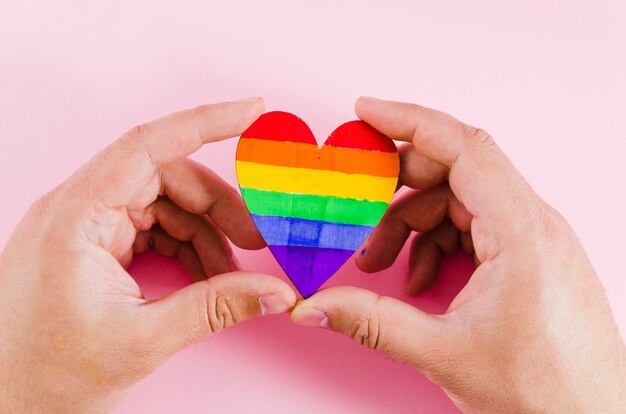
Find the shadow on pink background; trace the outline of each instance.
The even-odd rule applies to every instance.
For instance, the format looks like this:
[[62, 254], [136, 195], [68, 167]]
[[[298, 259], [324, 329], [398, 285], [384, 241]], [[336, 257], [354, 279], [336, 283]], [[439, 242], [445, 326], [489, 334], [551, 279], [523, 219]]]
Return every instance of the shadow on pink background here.
[[[537, 191], [566, 217], [578, 234], [602, 280], [622, 334], [626, 331], [624, 236], [626, 232], [626, 115], [626, 9], [622, 1], [576, 3], [560, 1], [518, 2], [388, 1], [383, 5], [364, 0], [303, 2], [212, 1], [50, 2], [26, 0], [0, 3], [0, 181], [4, 188], [0, 240], [2, 246], [29, 204], [68, 176], [96, 152], [132, 126], [180, 109], [204, 103], [260, 95], [266, 98], [267, 110], [286, 110], [302, 116], [320, 141], [339, 124], [354, 118], [353, 103], [360, 94], [420, 103], [450, 112], [462, 120], [487, 129]], [[293, 326], [284, 315], [251, 321], [210, 338], [179, 353], [140, 385], [116, 413], [353, 413], [458, 413], [441, 390], [415, 371], [330, 332]], [[470, 276], [471, 258], [459, 255], [446, 263], [438, 284], [424, 296], [412, 300], [400, 294], [408, 260], [405, 251], [391, 269], [375, 275], [362, 274], [350, 262], [328, 284], [352, 284], [396, 296], [425, 309], [440, 313]], [[130, 270], [148, 297], [159, 297], [190, 282], [175, 261], [149, 253], [137, 258]], [[234, 160], [236, 140], [206, 146], [193, 156], [235, 185]], [[283, 275], [267, 250], [239, 253], [243, 265], [252, 270]]]

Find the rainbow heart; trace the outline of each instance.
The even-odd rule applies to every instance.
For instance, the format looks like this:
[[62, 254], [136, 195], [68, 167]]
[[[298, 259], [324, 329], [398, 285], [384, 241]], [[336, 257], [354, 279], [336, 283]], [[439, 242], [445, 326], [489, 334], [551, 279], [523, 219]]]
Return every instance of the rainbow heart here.
[[319, 149], [310, 128], [299, 118], [287, 112], [270, 112], [263, 115], [242, 134], [237, 147], [236, 162], [237, 176], [242, 195], [252, 218], [275, 258], [303, 296], [308, 298], [345, 263], [359, 247], [382, 217], [395, 191], [399, 169], [399, 158], [394, 142], [362, 121], [352, 121], [339, 126]]

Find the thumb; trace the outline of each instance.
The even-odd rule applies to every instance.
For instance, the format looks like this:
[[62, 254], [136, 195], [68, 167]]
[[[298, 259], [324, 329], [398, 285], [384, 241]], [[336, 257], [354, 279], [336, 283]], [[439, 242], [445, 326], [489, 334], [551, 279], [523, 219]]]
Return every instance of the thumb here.
[[448, 336], [445, 331], [448, 327], [440, 316], [428, 314], [404, 302], [366, 290], [352, 287], [335, 287], [320, 291], [311, 297], [298, 303], [289, 316], [293, 322], [300, 325], [327, 328], [352, 338], [359, 343], [380, 351], [396, 359], [414, 366], [428, 374], [432, 365], [436, 365], [435, 359], [443, 354]]
[[148, 330], [148, 336], [155, 347], [154, 352], [166, 356], [172, 355], [183, 348], [225, 328], [228, 328], [246, 320], [265, 315], [282, 313], [292, 309], [296, 301], [296, 295], [286, 283], [276, 277], [248, 272], [234, 272], [216, 276], [190, 285], [160, 300], [146, 304], [142, 314], [144, 325]]

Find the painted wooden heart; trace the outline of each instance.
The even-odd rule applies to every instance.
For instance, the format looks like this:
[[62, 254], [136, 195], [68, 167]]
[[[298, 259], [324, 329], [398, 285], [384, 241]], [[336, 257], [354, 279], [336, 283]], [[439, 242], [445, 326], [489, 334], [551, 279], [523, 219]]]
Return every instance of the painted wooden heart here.
[[399, 170], [399, 158], [394, 142], [362, 121], [352, 121], [339, 126], [329, 137], [320, 150], [309, 127], [296, 115], [278, 111], [264, 114], [241, 135], [236, 154], [237, 177], [243, 198], [256, 225], [272, 253], [304, 298], [309, 297], [345, 263], [359, 247], [382, 217], [395, 191]]

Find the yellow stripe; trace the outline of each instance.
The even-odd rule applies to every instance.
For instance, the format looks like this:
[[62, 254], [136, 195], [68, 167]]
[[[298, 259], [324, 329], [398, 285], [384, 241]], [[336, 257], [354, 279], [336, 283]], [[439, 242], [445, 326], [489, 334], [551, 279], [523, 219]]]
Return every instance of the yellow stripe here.
[[241, 161], [236, 161], [237, 174], [239, 185], [243, 187], [278, 192], [332, 196], [344, 198], [352, 198], [360, 200], [378, 201], [389, 203], [395, 191], [397, 179], [393, 177], [380, 177], [361, 174], [349, 174], [332, 171], [277, 166]]

